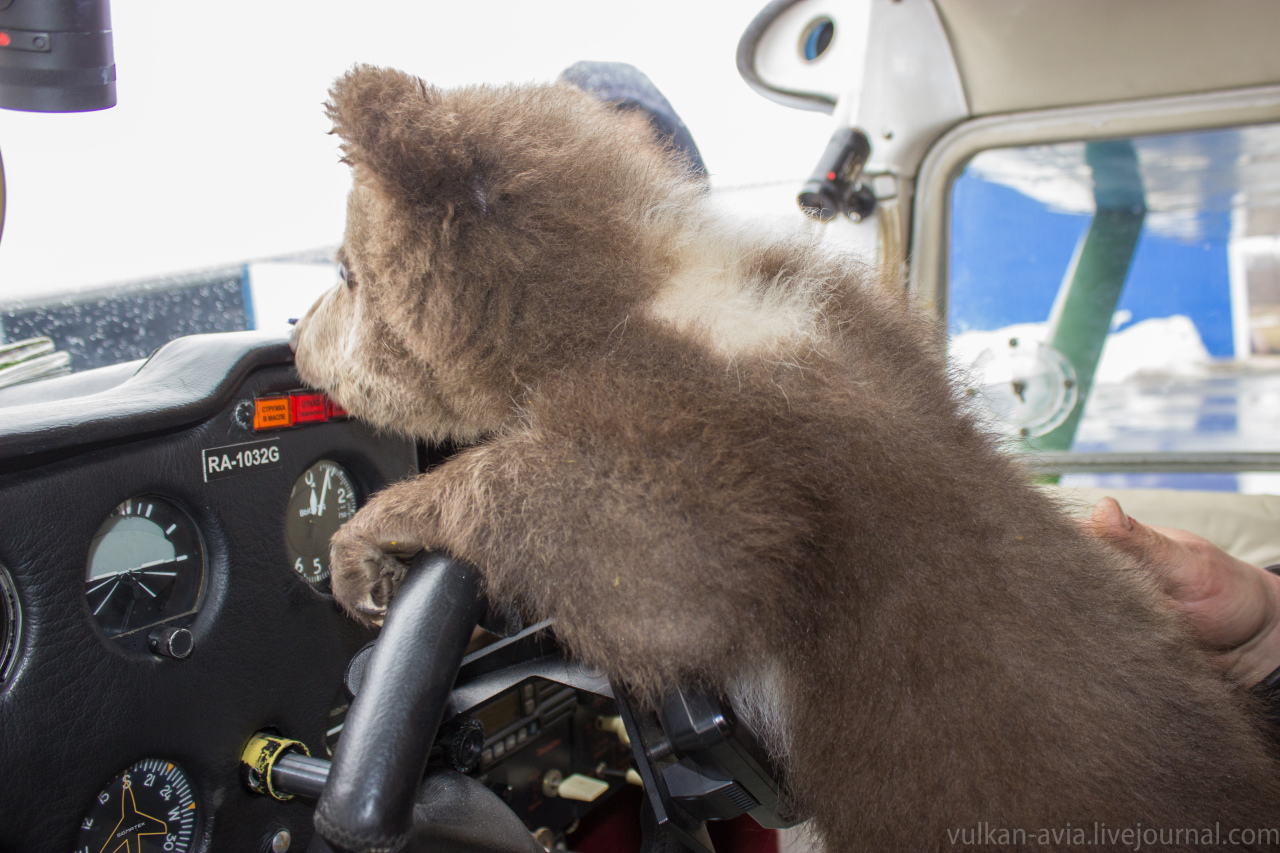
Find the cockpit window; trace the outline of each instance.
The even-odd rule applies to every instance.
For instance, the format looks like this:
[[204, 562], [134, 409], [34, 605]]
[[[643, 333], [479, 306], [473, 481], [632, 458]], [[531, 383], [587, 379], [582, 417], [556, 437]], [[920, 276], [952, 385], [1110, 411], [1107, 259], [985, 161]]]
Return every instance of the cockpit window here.
[[554, 80], [564, 69], [583, 59], [630, 62], [650, 77], [679, 113], [702, 151], [714, 187], [735, 189], [757, 212], [802, 220], [793, 196], [830, 132], [828, 116], [785, 109], [756, 95], [740, 80], [734, 60], [738, 38], [757, 11], [756, 6], [666, 4], [608, 9], [577, 0], [532, 4], [501, 1], [479, 12], [473, 4], [354, 4], [322, 0], [306, 4], [257, 4], [253, 16], [214, 14], [194, 5], [148, 1], [111, 4], [119, 104], [101, 112], [53, 115], [0, 110], [6, 213], [0, 245], [0, 343], [47, 335], [77, 370], [143, 357], [174, 336], [201, 332], [278, 327], [305, 312], [321, 291], [340, 282], [333, 252], [341, 241], [349, 176], [321, 105], [333, 80], [356, 63], [397, 67], [442, 87]]
[[[1150, 453], [1280, 451], [1280, 235], [1280, 125], [1221, 130], [991, 150], [977, 155], [953, 184], [950, 213], [948, 319], [953, 362], [969, 372], [968, 391], [1013, 441], [1041, 451]], [[1183, 487], [1276, 492], [1278, 474], [1166, 474], [1070, 476], [1078, 485]]]

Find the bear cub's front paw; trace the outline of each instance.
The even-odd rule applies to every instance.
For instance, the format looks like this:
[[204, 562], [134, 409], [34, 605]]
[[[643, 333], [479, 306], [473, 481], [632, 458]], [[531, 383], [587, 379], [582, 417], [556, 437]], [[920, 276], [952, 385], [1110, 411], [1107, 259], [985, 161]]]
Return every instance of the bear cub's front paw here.
[[397, 531], [389, 535], [369, 530], [358, 516], [336, 532], [331, 541], [331, 581], [333, 593], [340, 605], [356, 619], [367, 624], [381, 626], [388, 606], [407, 570], [407, 561], [424, 548], [422, 538], [406, 531]]

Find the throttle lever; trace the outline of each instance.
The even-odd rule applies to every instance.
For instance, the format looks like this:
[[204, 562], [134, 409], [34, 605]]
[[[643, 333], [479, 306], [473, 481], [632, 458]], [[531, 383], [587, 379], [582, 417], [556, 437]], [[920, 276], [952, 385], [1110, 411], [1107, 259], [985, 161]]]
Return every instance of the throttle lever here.
[[423, 552], [414, 557], [389, 608], [360, 689], [349, 710], [329, 775], [314, 815], [315, 828], [330, 843], [353, 853], [392, 853], [405, 847], [411, 835], [415, 799], [441, 719], [473, 628], [484, 613], [477, 569], [440, 553]]

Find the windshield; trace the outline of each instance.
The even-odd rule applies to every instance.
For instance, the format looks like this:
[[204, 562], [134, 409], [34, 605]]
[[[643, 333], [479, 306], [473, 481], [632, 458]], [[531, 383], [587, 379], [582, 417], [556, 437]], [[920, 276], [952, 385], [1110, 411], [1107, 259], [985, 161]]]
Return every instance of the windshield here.
[[342, 234], [349, 177], [322, 109], [328, 86], [355, 62], [398, 67], [441, 86], [552, 80], [566, 67], [582, 59], [629, 62], [651, 77], [690, 128], [717, 188], [777, 184], [778, 190], [753, 203], [795, 219], [794, 189], [815, 161], [831, 129], [829, 116], [782, 108], [756, 95], [740, 80], [733, 61], [738, 38], [758, 9], [755, 4], [665, 2], [605, 6], [589, 2], [441, 4], [391, 2], [286, 4], [233, 2], [215, 9], [164, 0], [115, 0], [112, 8], [119, 105], [101, 112], [59, 115], [0, 111], [0, 146], [6, 177], [6, 214], [0, 248], [0, 320], [6, 341], [49, 334], [80, 369], [142, 357], [170, 338], [192, 332], [275, 327], [300, 314], [335, 278], [330, 260]]

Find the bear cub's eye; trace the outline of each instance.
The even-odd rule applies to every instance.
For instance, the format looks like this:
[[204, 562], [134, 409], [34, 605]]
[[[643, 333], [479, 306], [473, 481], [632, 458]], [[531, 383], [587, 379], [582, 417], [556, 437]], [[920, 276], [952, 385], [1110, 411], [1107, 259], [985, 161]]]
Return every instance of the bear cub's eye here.
[[355, 285], [355, 277], [349, 270], [345, 262], [340, 262], [338, 266], [338, 270], [340, 277], [346, 286], [350, 289], [354, 289]]

